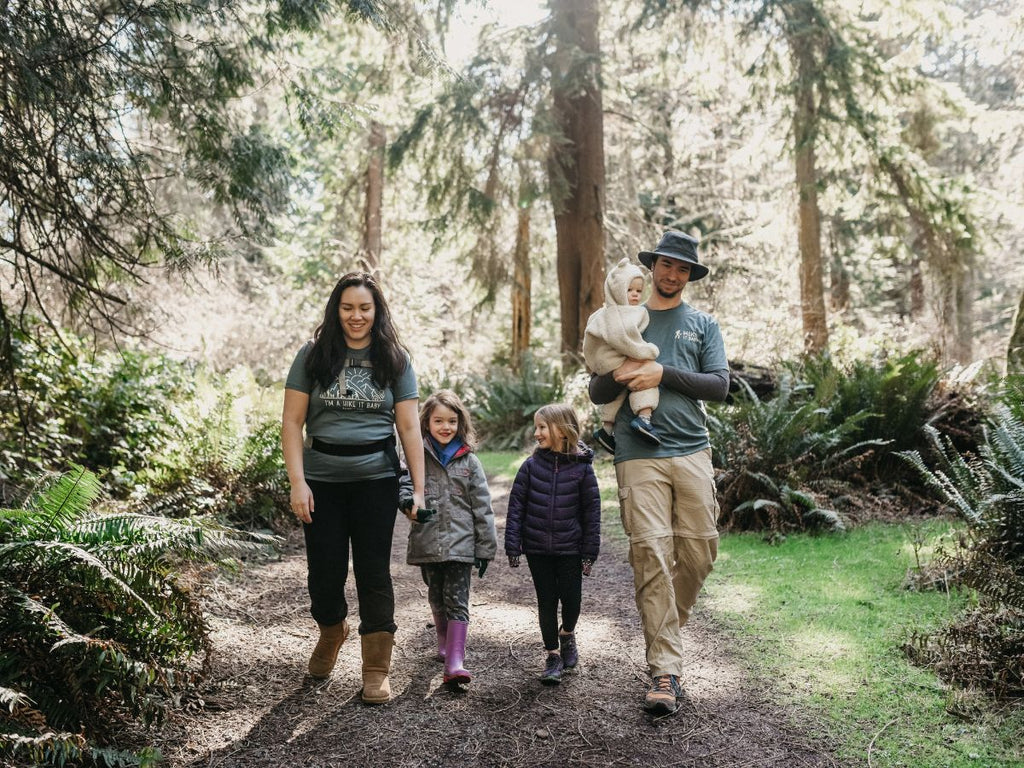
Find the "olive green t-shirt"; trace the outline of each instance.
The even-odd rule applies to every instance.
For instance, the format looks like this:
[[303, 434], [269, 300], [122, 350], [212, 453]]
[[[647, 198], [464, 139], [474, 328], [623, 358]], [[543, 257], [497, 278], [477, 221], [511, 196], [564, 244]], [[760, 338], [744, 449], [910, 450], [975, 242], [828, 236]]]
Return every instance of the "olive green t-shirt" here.
[[[619, 410], [615, 424], [615, 463], [640, 458], [664, 458], [690, 455], [710, 446], [706, 410], [702, 401], [661, 386], [659, 390], [660, 403], [652, 414], [652, 422], [662, 442], [659, 446], [649, 446], [628, 425], [634, 415], [627, 400]], [[684, 302], [677, 307], [665, 310], [649, 310], [650, 322], [642, 334], [644, 339], [657, 345], [660, 351], [656, 362], [689, 372], [702, 373], [729, 369], [719, 324], [711, 315], [695, 309]]]
[[303, 456], [304, 476], [308, 479], [331, 482], [347, 482], [385, 478], [396, 474], [393, 465], [384, 452], [358, 456], [336, 456], [315, 451], [308, 445], [313, 437], [331, 444], [356, 445], [381, 441], [394, 434], [396, 402], [418, 398], [416, 377], [410, 360], [391, 386], [379, 387], [373, 379], [373, 372], [368, 359], [369, 349], [350, 349], [342, 373], [326, 390], [308, 374], [305, 365], [306, 357], [313, 344], [310, 340], [299, 350], [288, 373], [285, 387], [310, 395], [305, 423], [306, 446]]

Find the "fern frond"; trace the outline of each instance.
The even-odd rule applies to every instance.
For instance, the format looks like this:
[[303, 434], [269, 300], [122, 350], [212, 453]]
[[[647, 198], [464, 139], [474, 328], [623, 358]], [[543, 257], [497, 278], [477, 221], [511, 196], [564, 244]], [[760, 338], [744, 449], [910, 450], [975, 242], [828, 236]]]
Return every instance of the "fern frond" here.
[[96, 476], [81, 466], [72, 465], [70, 471], [54, 478], [40, 488], [26, 504], [26, 509], [38, 513], [37, 524], [31, 528], [30, 535], [44, 539], [51, 538], [89, 509], [99, 494], [100, 486]]
[[60, 766], [76, 764], [88, 755], [88, 744], [83, 734], [65, 733], [50, 733], [34, 736], [12, 733], [0, 734], [0, 754], [17, 759], [30, 760], [32, 765], [49, 765]]
[[75, 544], [61, 541], [29, 541], [0, 545], [0, 564], [7, 560], [20, 560], [34, 570], [35, 574], [22, 574], [22, 578], [28, 579], [66, 568], [76, 568], [80, 574], [84, 568], [86, 572], [115, 587], [151, 615], [157, 615], [146, 601], [107, 567], [102, 560], [82, 547]]
[[190, 560], [211, 560], [232, 556], [241, 556], [259, 553], [280, 542], [280, 538], [274, 535], [235, 529], [206, 517], [193, 517], [178, 519], [135, 513], [120, 513], [111, 515], [92, 515], [78, 522], [70, 533], [78, 542], [98, 545], [106, 555], [124, 559], [140, 559], [150, 562], [164, 560], [171, 554]]

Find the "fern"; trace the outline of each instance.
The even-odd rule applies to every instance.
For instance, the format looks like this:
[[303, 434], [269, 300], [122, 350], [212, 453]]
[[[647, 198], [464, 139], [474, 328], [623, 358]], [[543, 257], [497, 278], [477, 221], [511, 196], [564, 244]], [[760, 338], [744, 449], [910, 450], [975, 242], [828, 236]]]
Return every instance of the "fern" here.
[[[208, 657], [207, 631], [195, 598], [175, 580], [173, 571], [185, 561], [206, 561], [256, 552], [274, 541], [274, 537], [237, 531], [207, 518], [172, 519], [137, 513], [106, 514], [93, 508], [97, 490], [95, 477], [79, 467], [65, 476], [40, 482], [36, 494], [19, 510], [0, 510], [0, 696], [11, 714], [5, 719], [23, 732], [0, 737], [0, 753], [50, 755], [54, 760], [91, 761], [112, 765], [145, 763], [146, 756], [100, 750], [91, 743], [107, 737], [124, 718], [136, 718], [145, 723], [160, 721], [181, 691], [198, 681], [197, 660]], [[87, 742], [69, 741], [63, 733], [84, 734]]]
[[825, 474], [853, 467], [881, 443], [876, 440], [852, 440], [866, 414], [858, 411], [840, 424], [833, 424], [830, 410], [812, 398], [812, 389], [789, 376], [782, 378], [777, 396], [761, 402], [746, 381], [739, 380], [743, 393], [726, 420], [718, 416], [713, 424], [713, 433], [714, 444], [714, 453], [724, 453], [718, 480], [723, 526], [744, 529], [769, 530], [775, 538], [791, 530], [843, 530], [845, 525], [838, 513], [824, 509], [803, 489]]
[[1024, 424], [1005, 404], [996, 407], [983, 434], [984, 439], [977, 457], [961, 455], [951, 441], [932, 429], [926, 430], [935, 458], [936, 467], [929, 467], [918, 451], [903, 452], [900, 456], [920, 474], [927, 486], [967, 524], [967, 537], [964, 549], [944, 556], [956, 564], [965, 583], [1003, 605], [1024, 609]]
[[521, 449], [532, 433], [534, 413], [543, 405], [562, 400], [564, 393], [564, 382], [557, 364], [546, 362], [527, 354], [522, 357], [518, 372], [514, 373], [502, 368], [492, 370], [485, 376], [470, 378], [467, 404], [473, 413], [475, 425], [482, 439], [490, 450]]

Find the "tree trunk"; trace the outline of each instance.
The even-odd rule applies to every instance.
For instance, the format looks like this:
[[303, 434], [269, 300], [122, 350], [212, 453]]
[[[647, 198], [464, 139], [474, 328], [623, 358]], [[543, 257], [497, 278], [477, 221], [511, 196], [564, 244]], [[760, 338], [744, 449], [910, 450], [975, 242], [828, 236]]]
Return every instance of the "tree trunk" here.
[[818, 69], [814, 54], [814, 29], [809, 13], [799, 5], [794, 11], [796, 17], [790, 20], [790, 45], [797, 76], [796, 99], [793, 126], [795, 145], [795, 174], [798, 196], [801, 309], [805, 353], [814, 355], [828, 350], [828, 334], [824, 288], [820, 214], [817, 198], [817, 180], [815, 146], [817, 130], [817, 107], [815, 99], [815, 81]]
[[[923, 315], [926, 303], [924, 277], [921, 257], [915, 255], [910, 266], [910, 303], [909, 314], [911, 319], [916, 321]], [[915, 254], [919, 252], [915, 241]]]
[[553, 117], [559, 134], [551, 138], [548, 163], [549, 179], [555, 218], [557, 262], [561, 313], [561, 347], [564, 367], [578, 366], [583, 332], [587, 319], [603, 303], [604, 261], [603, 217], [605, 186], [602, 98], [600, 87], [600, 51], [598, 33], [598, 0], [551, 0], [552, 22], [556, 50], [548, 61], [551, 72]]
[[532, 204], [521, 202], [518, 210], [517, 229], [514, 256], [511, 302], [512, 306], [511, 362], [513, 371], [518, 372], [524, 355], [530, 347], [531, 321], [531, 279], [530, 246], [530, 231]]
[[1007, 349], [1007, 374], [1024, 374], [1024, 294], [1022, 294], [1020, 302], [1016, 312]]
[[362, 258], [366, 272], [376, 275], [380, 267], [380, 260], [382, 249], [382, 207], [384, 164], [384, 152], [386, 140], [384, 126], [377, 121], [371, 121], [368, 143], [369, 158], [366, 175]]
[[952, 343], [951, 355], [953, 359], [962, 364], [969, 364], [973, 358], [973, 339], [974, 335], [973, 312], [973, 269], [968, 268], [958, 273], [955, 288], [955, 298], [956, 320]]
[[850, 307], [850, 275], [843, 262], [843, 240], [840, 234], [844, 224], [841, 216], [835, 215], [832, 220], [830, 242], [831, 260], [829, 272], [830, 280], [830, 309], [837, 314], [845, 312]]

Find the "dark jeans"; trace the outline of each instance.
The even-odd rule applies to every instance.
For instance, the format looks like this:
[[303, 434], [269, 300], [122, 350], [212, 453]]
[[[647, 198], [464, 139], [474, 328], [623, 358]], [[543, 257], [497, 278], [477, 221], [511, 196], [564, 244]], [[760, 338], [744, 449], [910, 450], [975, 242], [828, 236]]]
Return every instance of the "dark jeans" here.
[[398, 504], [398, 479], [392, 478], [343, 483], [307, 480], [314, 497], [313, 523], [304, 525], [308, 572], [307, 582], [310, 595], [312, 617], [323, 626], [336, 625], [349, 615], [345, 589], [348, 573], [350, 545], [360, 617], [359, 635], [382, 631], [395, 632], [393, 587], [390, 569], [392, 542]]
[[536, 590], [539, 613], [539, 622], [545, 649], [551, 651], [559, 649], [558, 634], [558, 607], [561, 602], [562, 628], [567, 632], [573, 632], [581, 611], [582, 591], [582, 558], [578, 556], [527, 555], [526, 558]]
[[441, 562], [421, 565], [421, 572], [424, 582], [428, 587], [428, 601], [433, 613], [442, 615], [449, 620], [469, 622], [469, 600], [471, 576], [473, 565], [469, 563], [455, 562]]

